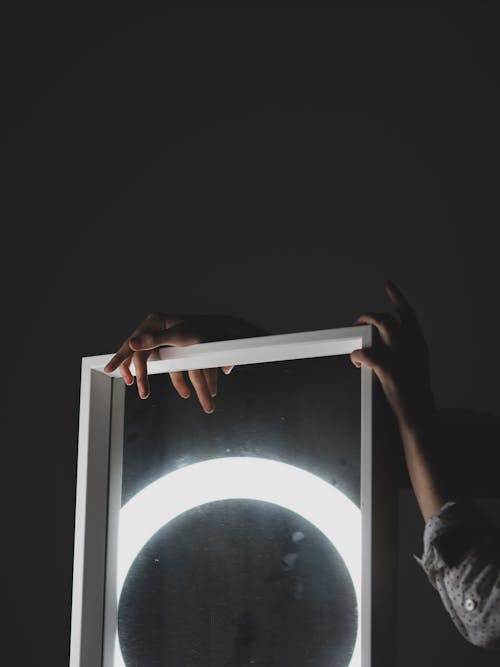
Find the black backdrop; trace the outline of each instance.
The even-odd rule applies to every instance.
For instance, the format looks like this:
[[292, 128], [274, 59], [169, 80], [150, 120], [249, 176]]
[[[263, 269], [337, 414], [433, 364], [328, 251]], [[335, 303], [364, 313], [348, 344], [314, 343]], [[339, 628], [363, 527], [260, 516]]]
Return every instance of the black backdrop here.
[[6, 168], [2, 243], [5, 421], [4, 484], [13, 569], [9, 606], [15, 627], [5, 648], [12, 664], [67, 664], [80, 356], [113, 351], [124, 336], [151, 310], [236, 313], [274, 332], [331, 327], [349, 323], [361, 310], [387, 308], [380, 285], [387, 276], [399, 282], [418, 309], [431, 346], [437, 399], [441, 406], [498, 413], [496, 334], [498, 327], [498, 167], [500, 94], [497, 74], [499, 10], [494, 3], [187, 2], [170, 2], [165, 8], [110, 9], [12, 6], [2, 21], [3, 100]]

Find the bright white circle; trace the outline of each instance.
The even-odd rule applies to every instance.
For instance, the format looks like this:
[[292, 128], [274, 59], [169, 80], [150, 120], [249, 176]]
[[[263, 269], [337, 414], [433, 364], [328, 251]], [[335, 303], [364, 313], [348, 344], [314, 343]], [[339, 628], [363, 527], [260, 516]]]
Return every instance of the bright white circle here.
[[[334, 487], [318, 477], [304, 470], [282, 462], [254, 457], [223, 457], [186, 466], [167, 474], [144, 488], [123, 506], [120, 512], [117, 558], [117, 601], [119, 602], [126, 576], [136, 557], [153, 535], [166, 524], [184, 512], [209, 502], [231, 499], [246, 499], [266, 501], [286, 508], [300, 515], [318, 528], [332, 543], [342, 558], [349, 572], [357, 600], [358, 620], [355, 644], [349, 667], [360, 667], [361, 551], [361, 514], [359, 508], [349, 499]], [[126, 667], [116, 631], [114, 667]]]

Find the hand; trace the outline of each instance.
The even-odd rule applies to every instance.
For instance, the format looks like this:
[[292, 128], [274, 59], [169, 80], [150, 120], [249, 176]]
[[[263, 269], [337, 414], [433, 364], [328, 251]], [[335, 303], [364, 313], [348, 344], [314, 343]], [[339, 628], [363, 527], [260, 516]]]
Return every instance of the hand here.
[[413, 309], [399, 289], [392, 282], [387, 282], [385, 286], [386, 293], [396, 308], [398, 318], [390, 313], [366, 313], [357, 318], [353, 324], [369, 324], [375, 327], [379, 335], [372, 347], [354, 351], [351, 355], [351, 362], [358, 368], [364, 365], [372, 369], [380, 382], [386, 397], [397, 418], [400, 427], [414, 427], [434, 414], [435, 409], [430, 376], [428, 347]]
[[[118, 368], [126, 384], [130, 386], [135, 382], [129, 366], [133, 362], [136, 373], [139, 396], [144, 399], [148, 398], [150, 391], [147, 370], [147, 361], [153, 349], [163, 346], [185, 346], [199, 343], [265, 335], [263, 331], [239, 318], [224, 316], [171, 315], [159, 313], [152, 313], [142, 322], [124, 342], [109, 363], [105, 366], [104, 371], [110, 373]], [[203, 410], [208, 414], [214, 411], [214, 398], [217, 393], [218, 368], [191, 370], [187, 372]], [[173, 386], [181, 397], [188, 399], [191, 393], [183, 372], [170, 372], [170, 376]], [[233, 366], [224, 366], [221, 371], [226, 375], [230, 373]]]

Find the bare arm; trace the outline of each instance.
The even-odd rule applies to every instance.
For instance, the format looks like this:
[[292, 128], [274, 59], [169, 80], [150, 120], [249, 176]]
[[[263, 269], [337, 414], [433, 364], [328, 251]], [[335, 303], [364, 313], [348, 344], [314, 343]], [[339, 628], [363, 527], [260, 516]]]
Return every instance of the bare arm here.
[[357, 350], [351, 354], [351, 360], [358, 368], [364, 364], [372, 369], [380, 382], [386, 397], [396, 416], [410, 479], [425, 522], [442, 507], [448, 498], [445, 488], [445, 480], [440, 477], [433, 460], [433, 451], [438, 437], [436, 421], [436, 410], [431, 386], [428, 348], [413, 309], [398, 288], [390, 282], [384, 288], [397, 310], [397, 318], [389, 313], [365, 313], [356, 320], [355, 324], [372, 324], [380, 336], [373, 348]]
[[445, 481], [439, 476], [432, 458], [432, 451], [436, 445], [437, 435], [433, 416], [427, 422], [416, 425], [401, 424], [399, 428], [403, 445], [406, 463], [412, 486], [423, 517], [426, 522], [443, 507], [448, 498], [445, 488]]
[[430, 378], [428, 349], [414, 312], [398, 288], [388, 282], [386, 291], [397, 310], [397, 318], [388, 313], [366, 314], [357, 319], [357, 323], [374, 325], [379, 333], [379, 341], [372, 348], [354, 351], [350, 357], [356, 366], [364, 364], [373, 369], [396, 416], [410, 478], [420, 509], [426, 523], [424, 534], [424, 555], [419, 561], [431, 583], [438, 591], [444, 606], [460, 633], [472, 644], [489, 649], [500, 649], [500, 532], [473, 503], [453, 500], [447, 491], [445, 473], [437, 468], [436, 453], [440, 436]]

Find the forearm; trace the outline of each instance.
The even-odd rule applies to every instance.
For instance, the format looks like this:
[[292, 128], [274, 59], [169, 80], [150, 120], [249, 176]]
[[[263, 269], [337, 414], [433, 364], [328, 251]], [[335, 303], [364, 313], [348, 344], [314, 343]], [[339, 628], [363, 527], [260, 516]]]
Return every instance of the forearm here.
[[438, 512], [449, 498], [447, 494], [445, 481], [442, 472], [438, 470], [435, 453], [438, 439], [438, 433], [436, 415], [434, 409], [417, 421], [410, 423], [403, 421], [399, 422], [399, 429], [402, 441], [406, 463], [411, 483], [420, 509], [425, 521]]

